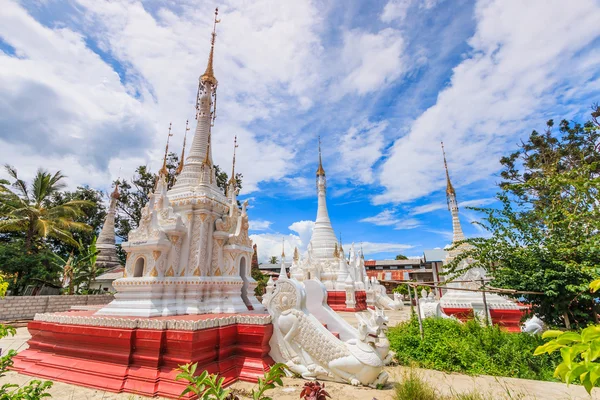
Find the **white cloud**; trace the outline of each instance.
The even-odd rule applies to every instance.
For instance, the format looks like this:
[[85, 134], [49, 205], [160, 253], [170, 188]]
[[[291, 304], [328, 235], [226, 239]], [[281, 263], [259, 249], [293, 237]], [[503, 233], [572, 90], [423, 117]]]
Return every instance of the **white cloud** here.
[[338, 98], [346, 94], [355, 93], [361, 95], [380, 90], [388, 84], [394, 81], [405, 72], [406, 66], [403, 60], [404, 40], [400, 31], [390, 28], [386, 28], [376, 33], [371, 33], [356, 29], [344, 32], [343, 39], [344, 43], [339, 62], [341, 69], [339, 73], [344, 78], [333, 90], [334, 98]]
[[336, 163], [337, 168], [349, 179], [355, 178], [361, 183], [366, 184], [370, 184], [374, 182], [372, 166], [381, 158], [384, 144], [384, 137], [383, 132], [388, 125], [386, 121], [375, 123], [370, 123], [365, 121], [357, 125], [350, 127], [346, 133], [340, 138], [338, 150], [340, 154], [339, 163]]
[[291, 260], [296, 246], [301, 254], [305, 253], [311, 236], [314, 225], [314, 221], [308, 221], [304, 220], [292, 223], [288, 228], [292, 233], [272, 233], [256, 234], [250, 235], [250, 239], [257, 245], [258, 258], [261, 263], [267, 262], [271, 256], [276, 256], [279, 260], [282, 250], [282, 242], [285, 242], [285, 252], [287, 260]]
[[390, 0], [385, 6], [382, 13], [380, 17], [381, 21], [388, 23], [397, 20], [403, 21], [406, 17], [409, 9], [412, 3], [412, 0]]
[[270, 227], [272, 223], [271, 221], [254, 219], [250, 219], [249, 222], [249, 230], [252, 231], [261, 231], [268, 230]]
[[[469, 42], [472, 49], [465, 60], [455, 67], [448, 88], [439, 93], [436, 103], [414, 121], [409, 134], [396, 140], [378, 178], [387, 191], [373, 198], [376, 204], [411, 201], [444, 187], [444, 176], [440, 151], [434, 151], [441, 139], [445, 141], [450, 169], [456, 187], [488, 178], [499, 169], [498, 159], [523, 135], [542, 124], [549, 110], [559, 110], [577, 95], [569, 89], [594, 85], [598, 79], [596, 74], [600, 66], [600, 58], [587, 46], [600, 36], [600, 4], [591, 0], [582, 0], [565, 6], [561, 0], [548, 1], [544, 0], [531, 1], [483, 0], [477, 3], [475, 11], [476, 30]], [[578, 99], [579, 104], [590, 99]]]
[[[412, 248], [415, 246], [405, 244], [395, 243], [389, 243], [381, 242], [383, 243], [373, 242], [361, 242], [362, 249], [366, 255], [372, 254], [398, 252], [399, 253]], [[350, 249], [350, 244], [344, 244], [344, 249]], [[356, 249], [360, 248], [360, 246]]]
[[[194, 120], [194, 100], [198, 76], [205, 68], [213, 19], [210, 4], [199, 8], [195, 2], [178, 3], [177, 13], [167, 8], [167, 3], [148, 8], [140, 1], [118, 2], [78, 0], [78, 13], [66, 14], [49, 29], [36, 21], [16, 2], [4, 2], [0, 23], [0, 38], [15, 49], [17, 57], [0, 52], [0, 89], [3, 94], [0, 104], [0, 124], [7, 129], [0, 144], [0, 157], [9, 158], [5, 150], [11, 142], [22, 148], [29, 146], [38, 153], [59, 160], [68, 153], [65, 169], [87, 169], [87, 174], [71, 174], [75, 184], [103, 182], [106, 188], [115, 177], [107, 171], [112, 159], [118, 159], [122, 166], [131, 167], [133, 158], [155, 169], [159, 166], [167, 125], [172, 121], [175, 134], [171, 147], [178, 153], [185, 119]], [[320, 83], [318, 77], [320, 45], [321, 13], [310, 1], [299, 0], [288, 4], [275, 4], [269, 1], [223, 4], [215, 54], [215, 72], [220, 82], [217, 119], [213, 135], [214, 160], [221, 166], [230, 166], [233, 136], [237, 134], [240, 145], [237, 169], [244, 174], [244, 194], [257, 190], [259, 182], [277, 180], [294, 171], [295, 148], [287, 146], [285, 133], [257, 133], [246, 128], [254, 120], [275, 118], [282, 110], [310, 107], [309, 95]], [[106, 56], [104, 60], [90, 48], [97, 48]], [[22, 161], [15, 166], [23, 170], [28, 169]], [[122, 170], [123, 175], [131, 175], [133, 170]]]
[[386, 209], [374, 216], [365, 218], [360, 220], [360, 222], [372, 223], [372, 224], [380, 226], [393, 226], [395, 230], [413, 229], [418, 227], [421, 225], [420, 221], [414, 218], [399, 218], [394, 210], [390, 209]]
[[443, 203], [429, 203], [431, 204], [426, 204], [414, 207], [411, 211], [411, 215], [417, 215], [424, 214], [442, 209], [447, 207], [447, 204]]

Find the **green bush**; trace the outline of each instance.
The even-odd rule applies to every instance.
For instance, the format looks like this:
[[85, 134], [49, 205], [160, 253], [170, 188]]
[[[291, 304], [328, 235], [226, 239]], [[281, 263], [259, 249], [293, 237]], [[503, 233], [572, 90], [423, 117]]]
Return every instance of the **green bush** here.
[[505, 332], [498, 327], [483, 327], [476, 320], [462, 324], [452, 319], [430, 318], [423, 320], [424, 340], [420, 339], [418, 321], [414, 318], [389, 329], [388, 336], [392, 348], [396, 353], [396, 358], [401, 365], [410, 365], [449, 372], [457, 372], [475, 375], [479, 374], [553, 381], [553, 373], [560, 357], [556, 355], [533, 356], [535, 348], [544, 343], [540, 337], [526, 334]]

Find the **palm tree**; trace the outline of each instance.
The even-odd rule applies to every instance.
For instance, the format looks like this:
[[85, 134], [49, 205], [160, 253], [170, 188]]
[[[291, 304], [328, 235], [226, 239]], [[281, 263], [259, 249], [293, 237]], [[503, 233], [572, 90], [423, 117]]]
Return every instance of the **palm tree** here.
[[85, 282], [88, 293], [92, 284], [97, 276], [105, 271], [101, 268], [97, 268], [96, 263], [97, 256], [99, 252], [96, 247], [96, 237], [94, 237], [90, 246], [86, 247], [80, 242], [79, 245], [79, 251], [76, 256], [72, 251], [67, 259], [53, 253], [55, 259], [54, 263], [63, 269], [63, 275], [62, 279], [63, 287], [68, 287], [67, 295], [73, 295], [76, 286], [79, 288], [81, 284]]
[[18, 177], [16, 169], [8, 165], [4, 165], [8, 173], [15, 181], [11, 185], [13, 189], [6, 187], [6, 181], [0, 182], [0, 232], [19, 232], [25, 234], [25, 247], [28, 252], [33, 251], [36, 239], [51, 237], [78, 248], [79, 244], [72, 236], [72, 231], [91, 231], [91, 226], [74, 220], [79, 217], [84, 215], [83, 209], [94, 205], [90, 202], [81, 200], [70, 201], [64, 204], [56, 206], [50, 205], [50, 196], [66, 187], [62, 180], [66, 177], [59, 171], [52, 175], [44, 169], [39, 168], [32, 183], [28, 186], [25, 181]]
[[272, 264], [277, 264], [278, 262], [278, 258], [275, 256], [271, 256], [269, 260], [269, 263]]

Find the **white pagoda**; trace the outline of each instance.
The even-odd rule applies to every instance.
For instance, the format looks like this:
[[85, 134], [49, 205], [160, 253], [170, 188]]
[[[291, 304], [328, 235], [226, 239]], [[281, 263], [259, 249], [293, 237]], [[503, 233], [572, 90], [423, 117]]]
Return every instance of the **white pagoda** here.
[[[478, 267], [469, 269], [446, 285], [446, 291], [440, 299], [440, 305], [446, 314], [464, 317], [472, 313], [479, 315], [481, 319], [485, 319], [485, 309], [487, 308], [489, 318], [502, 324], [510, 330], [519, 330], [518, 325], [522, 311], [522, 307], [495, 293], [487, 293], [485, 301], [488, 305], [484, 305], [482, 293], [478, 292], [486, 278], [486, 271], [482, 268]], [[442, 147], [447, 184], [446, 192], [448, 207], [452, 217], [453, 237], [447, 257], [443, 263], [447, 265], [459, 255], [473, 246], [465, 242], [466, 239], [462, 229], [459, 217], [459, 209], [455, 190], [450, 179], [443, 142]], [[465, 259], [460, 263], [459, 270], [465, 268], [475, 260]]]
[[264, 308], [254, 297], [255, 282], [250, 275], [252, 243], [248, 236], [248, 218], [245, 201], [240, 211], [237, 201], [235, 173], [235, 149], [232, 175], [225, 195], [217, 185], [212, 155], [211, 136], [215, 118], [217, 81], [213, 69], [213, 58], [216, 33], [213, 29], [207, 68], [199, 79], [196, 101], [196, 127], [189, 155], [180, 166], [175, 185], [168, 191], [167, 184], [166, 154], [156, 187], [143, 211], [138, 228], [131, 231], [127, 242], [121, 245], [127, 254], [124, 277], [115, 281], [113, 285], [116, 290], [115, 300], [97, 312], [98, 315], [132, 316], [147, 317], [190, 314], [247, 312]]
[[358, 311], [366, 309], [366, 290], [365, 281], [367, 277], [362, 254], [357, 254], [353, 244], [350, 252], [349, 259], [345, 258], [343, 247], [336, 237], [329, 216], [326, 201], [326, 177], [322, 162], [320, 143], [319, 138], [319, 163], [316, 173], [316, 184], [318, 200], [317, 216], [305, 258], [301, 259], [297, 250], [295, 251], [292, 265], [290, 269], [291, 277], [299, 281], [310, 279], [318, 279], [324, 284], [328, 292], [328, 303], [335, 311], [348, 310]]

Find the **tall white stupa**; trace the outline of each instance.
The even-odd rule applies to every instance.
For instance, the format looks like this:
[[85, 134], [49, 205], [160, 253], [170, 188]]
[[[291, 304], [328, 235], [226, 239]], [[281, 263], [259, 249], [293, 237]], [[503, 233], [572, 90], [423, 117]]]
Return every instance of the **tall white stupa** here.
[[[486, 279], [486, 271], [480, 267], [475, 267], [467, 270], [446, 285], [446, 291], [440, 300], [440, 305], [446, 314], [458, 316], [465, 319], [469, 314], [474, 313], [480, 316], [483, 321], [485, 317], [485, 309], [487, 308], [489, 318], [511, 330], [518, 331], [519, 321], [522, 314], [522, 307], [511, 301], [495, 293], [486, 293], [485, 306], [482, 293], [475, 291], [481, 288], [482, 284]], [[459, 209], [455, 190], [451, 182], [443, 142], [441, 142], [446, 178], [446, 192], [448, 207], [452, 217], [453, 237], [447, 257], [443, 264], [451, 263], [459, 254], [472, 248], [470, 244], [465, 242], [465, 236], [462, 229], [459, 217]], [[471, 259], [463, 259], [459, 265], [459, 269], [465, 269], [475, 260]], [[469, 289], [474, 291], [463, 290]]]
[[[127, 242], [121, 245], [127, 253], [124, 278], [116, 280], [113, 285], [117, 291], [114, 300], [96, 314], [148, 317], [187, 314], [220, 313], [235, 313], [264, 309], [254, 296], [255, 282], [250, 275], [252, 243], [248, 236], [248, 218], [245, 201], [240, 211], [237, 202], [235, 174], [233, 170], [226, 196], [217, 185], [212, 156], [211, 135], [215, 118], [217, 81], [213, 68], [213, 61], [217, 21], [216, 17], [207, 68], [199, 79], [196, 101], [196, 127], [189, 154], [180, 167], [176, 182], [171, 190], [167, 190], [166, 154], [156, 187], [143, 211], [138, 228], [131, 231]], [[236, 142], [234, 149], [234, 167]]]

